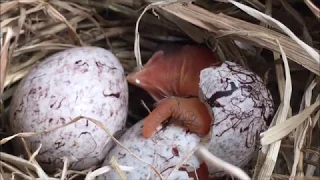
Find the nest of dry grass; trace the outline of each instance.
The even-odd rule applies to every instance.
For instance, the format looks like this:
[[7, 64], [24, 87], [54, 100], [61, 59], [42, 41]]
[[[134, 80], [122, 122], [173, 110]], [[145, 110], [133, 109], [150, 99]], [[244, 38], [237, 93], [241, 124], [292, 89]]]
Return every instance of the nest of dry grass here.
[[[120, 60], [126, 72], [131, 72], [135, 67], [140, 66], [161, 46], [169, 44], [181, 44], [189, 42], [206, 44], [215, 49], [222, 60], [231, 60], [236, 61], [251, 69], [264, 78], [274, 98], [277, 110], [269, 129], [261, 135], [262, 148], [257, 157], [248, 166], [247, 173], [254, 179], [287, 179], [291, 178], [302, 179], [319, 179], [320, 173], [319, 157], [320, 153], [320, 117], [320, 94], [319, 77], [320, 73], [319, 46], [320, 15], [319, 6], [312, 0], [299, 1], [245, 0], [238, 2], [230, 0], [209, 1], [205, 0], [198, 0], [191, 4], [190, 1], [178, 1], [162, 2], [150, 0], [141, 1], [125, 0], [114, 1], [58, 0], [15, 0], [9, 1], [1, 0], [1, 64], [0, 68], [1, 96], [1, 132], [0, 179], [10, 179], [14, 177], [18, 179], [70, 179], [80, 178], [93, 179], [97, 174], [111, 169], [95, 167], [81, 172], [66, 169], [69, 161], [65, 158], [65, 168], [54, 174], [46, 174], [45, 170], [40, 167], [34, 158], [38, 152], [31, 152], [25, 146], [30, 158], [25, 159], [11, 155], [10, 143], [12, 138], [19, 137], [26, 138], [38, 133], [23, 133], [12, 136], [6, 133], [7, 115], [11, 98], [18, 83], [35, 64], [52, 54], [65, 49], [76, 46], [94, 45], [110, 49]], [[140, 104], [143, 99], [145, 106], [152, 106], [152, 100], [146, 93], [134, 87], [130, 87], [130, 93], [135, 95], [129, 103], [128, 127], [147, 115], [148, 111]], [[108, 129], [94, 120], [91, 120], [101, 127], [108, 133]]]

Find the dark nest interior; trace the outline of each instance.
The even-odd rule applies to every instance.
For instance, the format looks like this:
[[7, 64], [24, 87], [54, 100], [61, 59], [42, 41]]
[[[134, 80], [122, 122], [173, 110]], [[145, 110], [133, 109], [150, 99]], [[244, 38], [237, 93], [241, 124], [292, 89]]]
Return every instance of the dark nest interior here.
[[[289, 1], [263, 0], [241, 0], [237, 1], [219, 0], [174, 1], [161, 3], [156, 0], [120, 0], [116, 1], [102, 0], [1, 0], [1, 64], [0, 69], [1, 81], [1, 115], [0, 134], [1, 140], [0, 179], [58, 179], [94, 179], [92, 172], [101, 166], [81, 171], [73, 171], [68, 169], [58, 170], [54, 173], [47, 172], [38, 165], [36, 161], [13, 153], [13, 139], [35, 136], [30, 132], [14, 136], [8, 129], [10, 103], [18, 85], [30, 70], [46, 58], [58, 52], [77, 46], [97, 46], [111, 51], [120, 61], [126, 76], [137, 67], [137, 54], [141, 55], [142, 64], [146, 64], [156, 51], [172, 52], [185, 45], [199, 45], [211, 48], [222, 61], [228, 60], [236, 62], [250, 69], [262, 78], [271, 93], [277, 112], [269, 122], [269, 130], [265, 133], [263, 141], [266, 143], [249, 163], [244, 167], [244, 171], [253, 179], [287, 179], [291, 178], [312, 180], [320, 178], [320, 114], [319, 103], [320, 85], [319, 81], [320, 67], [319, 57], [320, 41], [320, 0], [293, 0]], [[126, 129], [130, 127], [147, 116], [154, 108], [155, 100], [143, 89], [129, 83], [129, 102]], [[289, 66], [285, 66], [286, 61]]]

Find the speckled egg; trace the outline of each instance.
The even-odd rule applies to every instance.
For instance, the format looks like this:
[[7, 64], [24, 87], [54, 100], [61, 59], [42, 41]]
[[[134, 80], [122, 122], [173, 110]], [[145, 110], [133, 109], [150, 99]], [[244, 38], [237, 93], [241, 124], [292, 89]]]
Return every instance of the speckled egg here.
[[[34, 67], [24, 79], [20, 83], [13, 97], [10, 108], [10, 123], [13, 133], [28, 132], [41, 132], [67, 123], [78, 116], [86, 116], [100, 121], [106, 125], [113, 134], [119, 131], [124, 127], [126, 120], [128, 108], [128, 88], [124, 70], [118, 59], [109, 51], [98, 47], [88, 46], [71, 48], [57, 53], [49, 57]], [[26, 139], [29, 146], [33, 153], [42, 143], [42, 147], [36, 158], [38, 161], [46, 170], [51, 171], [57, 168], [62, 168], [63, 162], [63, 157], [68, 157], [70, 165], [68, 169], [80, 170], [91, 167], [102, 162], [112, 145], [110, 138], [103, 130], [92, 122], [83, 118], [77, 122], [48, 133], [43, 133]], [[20, 150], [17, 145], [15, 150]]]
[[[145, 161], [153, 165], [161, 174], [164, 177], [168, 176], [175, 166], [181, 162], [200, 142], [200, 138], [196, 134], [188, 133], [180, 127], [172, 125], [167, 126], [166, 128], [159, 131], [151, 138], [146, 138], [142, 136], [142, 132], [143, 120], [137, 123], [132, 127], [120, 138], [120, 142], [136, 155]], [[114, 157], [119, 165], [134, 167], [135, 169], [129, 172], [125, 172], [125, 176], [129, 179], [142, 180], [148, 179], [159, 179], [150, 167], [135, 158], [124, 149], [118, 145], [113, 149], [111, 150], [103, 165], [108, 166], [112, 157]], [[199, 178], [200, 179], [204, 180], [208, 178], [208, 169], [205, 164], [200, 162], [196, 156], [192, 155], [183, 165], [182, 168], [176, 171], [169, 176], [169, 179], [184, 180], [195, 178], [195, 169]], [[113, 170], [99, 177], [98, 180], [121, 179], [117, 172]]]
[[[214, 123], [212, 127], [212, 136], [209, 148], [209, 151], [226, 161], [232, 164], [239, 166], [245, 165], [251, 158], [254, 152], [257, 148], [257, 136], [268, 127], [266, 121], [271, 118], [274, 112], [274, 107], [272, 98], [270, 93], [267, 89], [260, 77], [253, 72], [233, 62], [227, 61], [220, 66], [213, 66], [202, 70], [200, 74], [200, 93], [205, 102], [211, 107], [214, 117]], [[216, 169], [210, 169], [211, 176], [219, 171]]]

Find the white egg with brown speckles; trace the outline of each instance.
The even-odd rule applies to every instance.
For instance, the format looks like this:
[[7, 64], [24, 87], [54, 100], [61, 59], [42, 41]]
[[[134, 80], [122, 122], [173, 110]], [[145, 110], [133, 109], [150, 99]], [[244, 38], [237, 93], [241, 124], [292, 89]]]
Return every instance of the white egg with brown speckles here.
[[[181, 127], [170, 125], [159, 131], [151, 138], [146, 138], [142, 136], [142, 132], [143, 120], [137, 123], [125, 132], [119, 141], [133, 153], [147, 163], [152, 164], [163, 177], [168, 176], [173, 169], [190, 154], [191, 154], [193, 149], [200, 143], [200, 137], [193, 133], [189, 133]], [[118, 145], [110, 151], [108, 156], [104, 161], [103, 166], [110, 166], [110, 161], [113, 156], [119, 165], [133, 167], [134, 170], [125, 172], [125, 176], [130, 179], [143, 180], [148, 179], [160, 179], [151, 168], [147, 164], [143, 163], [134, 157], [123, 148]], [[208, 178], [208, 169], [204, 162], [202, 164], [194, 154], [181, 166], [182, 168], [175, 171], [169, 176], [169, 179], [183, 180], [188, 179], [196, 179], [195, 170], [198, 178], [204, 180]], [[98, 177], [98, 180], [120, 179], [120, 177], [116, 171], [112, 170]]]
[[[20, 83], [13, 97], [10, 107], [10, 123], [13, 133], [28, 132], [41, 132], [67, 123], [79, 116], [85, 116], [98, 120], [107, 126], [112, 134], [113, 134], [123, 129], [126, 121], [128, 106], [128, 88], [124, 70], [118, 59], [109, 51], [98, 47], [88, 46], [71, 48], [52, 55], [34, 67]], [[75, 123], [69, 125], [48, 133], [44, 133], [26, 138], [27, 143], [33, 152], [42, 144], [40, 151], [36, 158], [41, 165], [48, 171], [52, 171], [63, 166], [63, 157], [68, 157], [70, 165], [68, 169], [81, 170], [97, 165], [102, 162], [111, 146], [111, 139], [102, 129], [87, 119], [83, 118]], [[17, 146], [15, 149], [19, 150]]]
[[[214, 117], [214, 123], [212, 127], [212, 136], [209, 148], [209, 151], [224, 160], [234, 165], [241, 167], [247, 163], [252, 157], [258, 146], [256, 137], [267, 128], [267, 121], [273, 116], [274, 108], [272, 97], [261, 78], [253, 72], [233, 62], [227, 61], [218, 66], [213, 66], [203, 69], [200, 74], [200, 95], [207, 104], [211, 107]], [[210, 168], [210, 173], [212, 176], [218, 173], [218, 169]]]

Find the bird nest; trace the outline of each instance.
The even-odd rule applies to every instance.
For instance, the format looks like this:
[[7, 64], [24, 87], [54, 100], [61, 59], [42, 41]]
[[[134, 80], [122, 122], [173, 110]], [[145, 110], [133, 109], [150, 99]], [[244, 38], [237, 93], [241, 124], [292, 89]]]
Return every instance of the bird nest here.
[[[210, 1], [203, 0], [185, 1], [121, 0], [117, 1], [79, 0], [1, 0], [1, 64], [0, 69], [1, 81], [1, 132], [0, 179], [63, 179], [93, 179], [98, 175], [110, 170], [121, 171], [114, 162], [113, 168], [99, 166], [81, 171], [68, 170], [68, 159], [64, 159], [64, 167], [49, 175], [38, 163], [35, 158], [40, 150], [33, 152], [25, 145], [28, 158], [14, 155], [11, 145], [13, 138], [25, 139], [44, 132], [23, 132], [19, 134], [9, 134], [6, 130], [11, 97], [20, 81], [38, 62], [55, 53], [72, 47], [92, 45], [111, 50], [120, 61], [126, 73], [132, 72], [134, 68], [147, 62], [154, 52], [162, 47], [189, 43], [204, 44], [215, 50], [221, 60], [232, 60], [254, 71], [264, 80], [274, 99], [276, 111], [268, 130], [260, 135], [261, 147], [257, 155], [244, 170], [253, 179], [286, 179], [290, 178], [309, 179], [318, 179], [320, 175], [319, 165], [320, 147], [319, 137], [320, 121], [319, 76], [320, 72], [319, 51], [319, 15], [320, 11], [315, 2], [310, 0], [300, 1], [245, 0], [239, 1], [228, 0]], [[154, 101], [147, 93], [140, 89], [129, 85], [129, 110], [126, 127], [131, 126], [148, 115], [148, 107], [152, 107]], [[111, 136], [107, 128], [96, 120], [90, 119]], [[62, 128], [80, 119], [76, 119], [58, 128]], [[117, 139], [113, 137], [114, 142], [119, 143]]]

